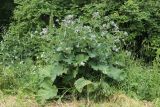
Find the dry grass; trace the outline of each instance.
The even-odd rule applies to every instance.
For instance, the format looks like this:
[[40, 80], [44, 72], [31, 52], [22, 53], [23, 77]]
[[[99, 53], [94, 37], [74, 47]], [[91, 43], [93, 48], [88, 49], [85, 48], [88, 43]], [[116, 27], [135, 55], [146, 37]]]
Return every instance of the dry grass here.
[[[108, 102], [107, 106], [108, 105], [107, 107], [155, 107], [153, 103], [145, 101], [141, 101], [130, 98], [122, 94], [118, 94], [113, 96], [110, 98], [109, 104]], [[106, 107], [104, 106], [103, 106], [101, 107]]]
[[76, 101], [64, 103], [58, 104], [51, 104], [48, 106], [46, 107], [155, 107], [153, 103], [145, 101], [140, 101], [133, 99], [130, 98], [122, 94], [118, 94], [113, 96], [112, 96], [109, 101], [101, 103], [96, 103], [90, 102], [90, 104], [88, 104], [83, 101], [79, 102], [78, 100], [78, 102]]
[[4, 97], [4, 98], [0, 100], [0, 107], [39, 107], [37, 103], [33, 100], [31, 99], [23, 98], [23, 99], [12, 96], [6, 96], [8, 97]]
[[[145, 101], [140, 101], [133, 99], [130, 98], [122, 94], [118, 94], [113, 96], [112, 96], [108, 102], [100, 103], [101, 104], [91, 102], [89, 103], [85, 103], [85, 101], [75, 101], [60, 103], [59, 104], [56, 102], [51, 103], [45, 106], [46, 107], [155, 107], [153, 103]], [[1, 96], [0, 103], [0, 107], [41, 107], [31, 98], [22, 98], [10, 96], [4, 97], [5, 96]]]

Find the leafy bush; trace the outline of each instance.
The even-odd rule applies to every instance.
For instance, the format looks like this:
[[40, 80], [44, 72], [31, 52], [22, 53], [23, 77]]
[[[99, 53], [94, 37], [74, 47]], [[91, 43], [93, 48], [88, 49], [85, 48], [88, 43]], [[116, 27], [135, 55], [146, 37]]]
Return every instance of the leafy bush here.
[[[128, 48], [131, 49], [136, 52], [136, 55], [139, 56], [145, 57], [148, 60], [153, 60], [153, 59], [155, 56], [156, 48], [160, 47], [159, 46], [159, 40], [158, 42], [159, 36], [159, 21], [157, 20], [160, 16], [157, 12], [158, 12], [158, 10], [160, 2], [158, 1], [151, 1], [151, 0], [147, 2], [143, 1], [135, 0], [129, 0], [125, 2], [123, 6], [122, 4], [119, 9], [112, 14], [113, 19], [117, 20], [118, 23], [123, 30], [127, 31], [130, 35], [128, 39], [128, 43], [131, 42], [131, 45], [128, 44]], [[135, 45], [132, 44], [134, 43]]]
[[[43, 35], [45, 39], [51, 36], [53, 44], [51, 48], [54, 54], [49, 58], [51, 59], [50, 64], [45, 66], [40, 72], [40, 78], [41, 82], [40, 89], [38, 92], [39, 97], [42, 101], [48, 99], [55, 97], [58, 95], [62, 95], [66, 92], [72, 94], [74, 91], [73, 90], [77, 89], [81, 94], [83, 87], [88, 86], [92, 87], [87, 88], [88, 92], [97, 93], [96, 89], [104, 96], [108, 96], [110, 92], [108, 90], [113, 81], [115, 84], [121, 81], [125, 78], [124, 67], [126, 62], [120, 46], [123, 41], [124, 36], [124, 32], [119, 31], [118, 27], [114, 22], [109, 20], [108, 17], [101, 17], [98, 12], [95, 13], [93, 13], [93, 19], [90, 23], [90, 25], [84, 25], [83, 21], [81, 21], [81, 18], [73, 20], [73, 16], [71, 15], [67, 16], [63, 21], [61, 27], [54, 32], [54, 36], [50, 35]], [[50, 52], [44, 52], [43, 56], [45, 59], [45, 55]], [[98, 89], [101, 87], [103, 89]], [[101, 92], [99, 91], [104, 90]], [[52, 85], [53, 82], [53, 87]]]
[[160, 24], [159, 17], [160, 17], [159, 12], [160, 1], [155, 1], [149, 0], [148, 2], [139, 0], [125, 0], [121, 1], [113, 0], [102, 0], [101, 2], [97, 2], [90, 4], [85, 5], [81, 10], [82, 10], [82, 14], [85, 18], [87, 22], [90, 21], [90, 16], [93, 11], [98, 11], [105, 16], [106, 15], [108, 16], [118, 24], [120, 29], [127, 32], [129, 36], [125, 38], [126, 42], [126, 44], [124, 46], [125, 49], [132, 51], [132, 52], [136, 57], [143, 58], [148, 62], [154, 59], [156, 55], [156, 49], [160, 47], [159, 44], [160, 44], [159, 39], [159, 28]]
[[[53, 98], [60, 99], [65, 95], [74, 95], [78, 97], [84, 96], [95, 99], [101, 97], [106, 97], [117, 91], [121, 90], [133, 96], [138, 94], [138, 98], [150, 100], [159, 97], [159, 62], [159, 33], [159, 1], [128, 0], [119, 1], [115, 0], [67, 0], [69, 1], [61, 0], [15, 0], [17, 6], [14, 12], [13, 21], [10, 25], [8, 30], [3, 37], [3, 40], [0, 45], [0, 65], [1, 63], [0, 72], [0, 87], [4, 90], [14, 90], [15, 94], [18, 89], [29, 90], [33, 92], [37, 92], [37, 100], [41, 102]], [[140, 65], [134, 64], [139, 61], [132, 62], [130, 59], [130, 52], [126, 52], [123, 50], [131, 50], [135, 56], [142, 57], [149, 61], [153, 60], [155, 57], [153, 68], [143, 67], [138, 63]]]
[[[93, 12], [97, 11], [105, 16], [108, 16], [113, 20], [119, 25], [120, 30], [127, 31], [130, 36], [126, 37], [127, 44], [124, 45], [124, 48], [130, 50], [135, 56], [139, 57], [143, 57], [146, 61], [150, 61], [154, 59], [156, 55], [156, 50], [160, 47], [159, 36], [160, 31], [159, 30], [159, 17], [160, 17], [159, 13], [160, 3], [159, 1], [155, 1], [149, 0], [148, 2], [139, 0], [125, 0], [121, 1], [113, 0], [99, 0], [101, 1], [93, 0], [66, 0], [68, 1], [62, 0], [53, 0], [55, 1], [47, 0], [24, 0], [14, 0], [17, 5], [17, 6], [14, 12], [14, 16], [13, 18], [14, 20], [11, 25], [9, 29], [11, 29], [9, 31], [10, 35], [15, 35], [21, 37], [28, 36], [27, 32], [30, 31], [40, 30], [41, 28], [46, 26], [46, 25], [52, 26], [54, 21], [54, 24], [58, 27], [60, 23], [55, 20], [60, 20], [60, 21], [68, 14], [73, 14], [78, 17], [82, 17], [81, 16], [85, 19], [86, 23], [89, 22]], [[53, 22], [50, 25], [49, 24], [49, 22]]]

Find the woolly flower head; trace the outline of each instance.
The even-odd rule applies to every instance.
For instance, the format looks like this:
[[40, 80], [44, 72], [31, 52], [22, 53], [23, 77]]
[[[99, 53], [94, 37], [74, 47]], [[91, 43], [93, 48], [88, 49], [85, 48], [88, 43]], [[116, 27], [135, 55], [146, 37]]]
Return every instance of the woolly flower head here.
[[93, 18], [99, 18], [100, 16], [99, 12], [94, 12], [92, 15]]
[[67, 15], [64, 19], [63, 21], [62, 19], [62, 21], [65, 26], [67, 26], [75, 24], [74, 17], [73, 15]]
[[40, 33], [41, 37], [43, 35], [46, 35], [48, 32], [48, 28], [42, 28], [42, 31]]
[[123, 35], [128, 36], [128, 33], [126, 32], [123, 33], [125, 34]]
[[92, 32], [92, 28], [89, 26], [84, 26], [83, 28], [89, 32]]
[[112, 21], [109, 23], [113, 26], [116, 26], [116, 23], [113, 21]]
[[107, 36], [108, 31], [102, 31], [101, 34], [101, 36]]
[[75, 33], [79, 33], [82, 29], [82, 27], [80, 26], [76, 26], [75, 29]]
[[67, 15], [65, 18], [65, 20], [73, 20], [74, 16], [75, 15]]

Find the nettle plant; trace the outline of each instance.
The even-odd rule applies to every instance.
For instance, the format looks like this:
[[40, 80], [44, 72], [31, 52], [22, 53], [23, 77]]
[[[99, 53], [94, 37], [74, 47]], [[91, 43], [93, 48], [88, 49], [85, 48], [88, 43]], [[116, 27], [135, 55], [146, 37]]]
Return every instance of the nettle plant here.
[[[40, 84], [38, 93], [37, 98], [38, 101], [44, 101], [50, 99], [57, 98], [61, 99], [65, 94], [87, 95], [91, 95], [90, 97], [104, 96], [105, 97], [109, 95], [113, 92], [114, 87], [116, 87], [120, 82], [124, 80], [125, 76], [125, 72], [126, 54], [122, 50], [120, 46], [124, 44], [123, 39], [126, 35], [126, 33], [119, 30], [118, 26], [106, 16], [107, 17], [101, 17], [98, 12], [94, 12], [92, 20], [88, 23], [84, 22], [82, 18], [75, 19], [73, 15], [69, 15], [63, 20], [59, 29], [55, 30], [54, 35], [52, 38], [53, 45], [51, 50], [53, 51], [52, 60], [51, 64], [47, 65], [39, 70], [39, 74], [40, 80]], [[50, 36], [52, 35], [43, 35], [44, 38]], [[43, 53], [44, 58], [46, 53]]]

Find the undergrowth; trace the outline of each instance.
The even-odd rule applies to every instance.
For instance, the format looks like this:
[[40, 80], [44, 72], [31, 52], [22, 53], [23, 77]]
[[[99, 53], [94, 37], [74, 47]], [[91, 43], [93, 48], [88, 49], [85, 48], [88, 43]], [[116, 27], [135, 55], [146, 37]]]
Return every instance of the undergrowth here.
[[[16, 51], [10, 51], [4, 48], [11, 47], [7, 44], [14, 41], [8, 41], [9, 37], [4, 38], [4, 42], [2, 42], [1, 49], [4, 56], [5, 57], [1, 57], [3, 62], [10, 61], [12, 62], [8, 63], [2, 63], [1, 66], [0, 86], [3, 91], [7, 93], [17, 94], [19, 90], [20, 90], [26, 93], [32, 93], [36, 95], [37, 101], [43, 104], [48, 100], [52, 99], [56, 99], [60, 101], [67, 98], [66, 96], [73, 96], [76, 98], [82, 98], [93, 99], [96, 101], [101, 101], [107, 98], [115, 93], [119, 91], [124, 93], [132, 97], [137, 98], [144, 100], [153, 100], [160, 97], [160, 74], [158, 69], [156, 69], [158, 64], [156, 60], [155, 61], [154, 66], [147, 66], [141, 61], [133, 60], [130, 52], [123, 50], [122, 46], [125, 42], [126, 32], [120, 31], [117, 25], [107, 17], [101, 17], [97, 11], [93, 15], [93, 20], [86, 26], [83, 22], [83, 18], [74, 19], [74, 16], [70, 15], [63, 20], [59, 29], [49, 28], [42, 29], [42, 33], [37, 31], [29, 33], [30, 37], [27, 37], [28, 39], [25, 44], [12, 46]], [[25, 36], [24, 38], [16, 39], [16, 41], [24, 40]]]
[[[11, 94], [15, 95], [21, 92], [35, 95], [36, 101], [44, 105], [47, 101], [56, 100], [60, 101], [64, 99], [69, 99], [74, 96], [77, 99], [86, 98], [87, 102], [89, 100], [101, 101], [107, 99], [115, 93], [119, 92], [124, 93], [131, 97], [151, 101], [156, 100], [160, 98], [160, 53], [158, 37], [157, 36], [159, 32], [158, 20], [159, 14], [157, 13], [151, 15], [158, 7], [154, 7], [152, 11], [146, 9], [142, 9], [144, 1], [138, 2], [138, 0], [131, 0], [120, 2], [106, 0], [114, 7], [106, 7], [106, 1], [94, 1], [81, 2], [77, 0], [63, 2], [63, 0], [59, 1], [45, 1], [33, 0], [29, 1], [15, 0], [18, 5], [14, 12], [13, 21], [9, 26], [8, 30], [5, 31], [0, 46], [0, 89], [6, 94]], [[152, 7], [153, 2], [149, 2], [148, 6]], [[151, 26], [146, 27], [144, 23]], [[145, 7], [148, 4], [144, 4]]]

